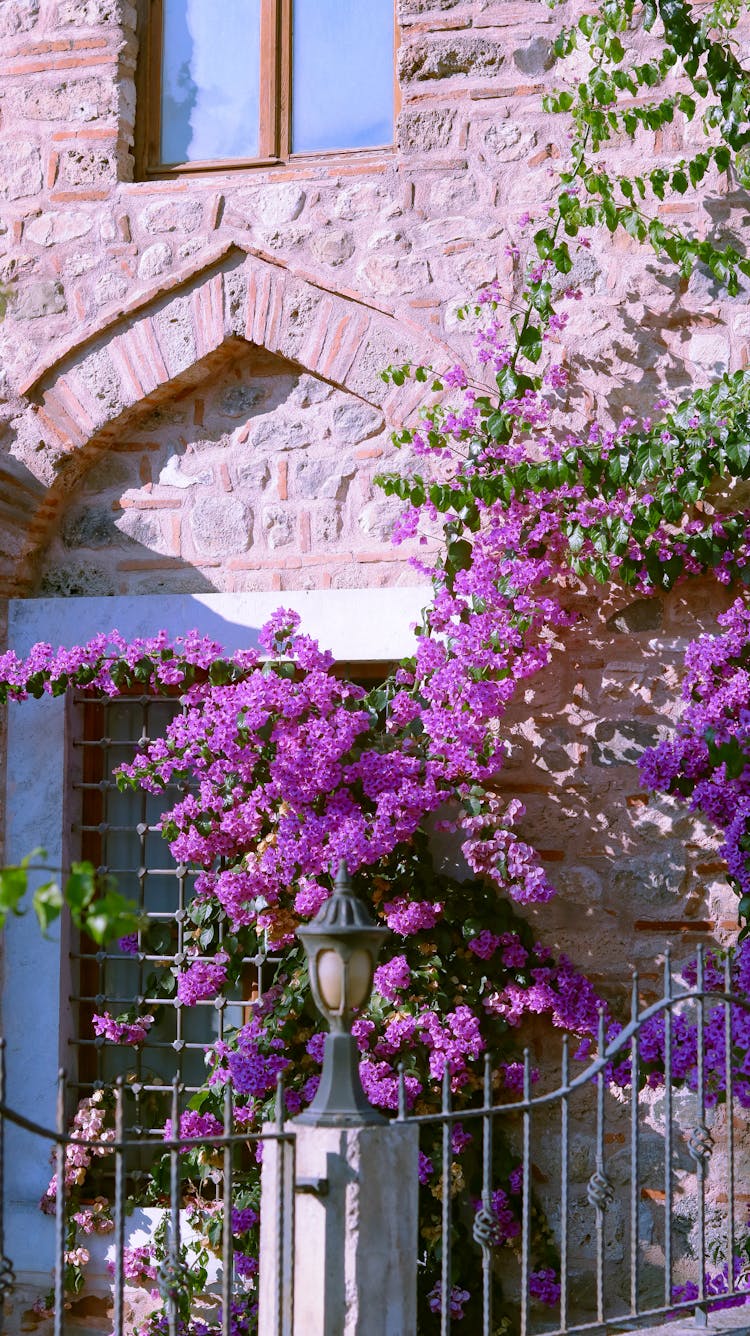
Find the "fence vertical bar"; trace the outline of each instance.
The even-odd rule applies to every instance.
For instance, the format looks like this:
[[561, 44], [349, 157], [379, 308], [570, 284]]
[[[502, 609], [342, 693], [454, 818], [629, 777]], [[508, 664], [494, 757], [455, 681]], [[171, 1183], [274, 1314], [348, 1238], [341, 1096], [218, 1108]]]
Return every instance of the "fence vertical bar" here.
[[733, 1090], [732, 1017], [732, 1004], [728, 999], [732, 990], [732, 970], [733, 958], [731, 948], [725, 954], [724, 967], [724, 989], [727, 999], [724, 1004], [725, 1038], [725, 1085], [727, 1120], [728, 1204], [727, 1217], [727, 1273], [729, 1294], [735, 1293], [734, 1253], [735, 1249], [735, 1196]]
[[[283, 1139], [285, 1126], [285, 1099], [283, 1074], [279, 1073], [277, 1078], [275, 1115], [277, 1186], [278, 1218], [277, 1223], [277, 1269], [275, 1299], [275, 1320], [276, 1336], [284, 1336], [284, 1287], [286, 1272], [285, 1249], [285, 1143]], [[291, 1251], [291, 1262], [293, 1267], [294, 1251], [294, 1242], [292, 1238]], [[293, 1275], [290, 1288], [293, 1295]], [[293, 1316], [290, 1320], [290, 1331], [293, 1323]]]
[[441, 1336], [449, 1336], [451, 1324], [451, 1196], [452, 1180], [452, 1123], [448, 1116], [451, 1111], [451, 1090], [449, 1065], [446, 1061], [443, 1075], [442, 1098], [442, 1108], [444, 1116], [442, 1127], [442, 1201], [441, 1224], [441, 1289], [440, 1302]]
[[[167, 1287], [167, 1312], [169, 1336], [178, 1336], [178, 1295], [180, 1252], [179, 1189], [180, 1185], [179, 1170], [179, 1144], [177, 1140], [170, 1150], [170, 1223], [168, 1253]], [[180, 1134], [179, 1094], [180, 1090], [179, 1075], [175, 1075], [172, 1084], [171, 1112], [172, 1122], [171, 1130], [173, 1138], [178, 1138]]]
[[667, 1306], [671, 1301], [673, 1260], [672, 1255], [672, 1162], [673, 1154], [672, 1103], [672, 999], [673, 993], [670, 949], [665, 950], [664, 969], [664, 982], [663, 995], [666, 1002], [664, 1017], [664, 1080], [665, 1102], [665, 1149], [664, 1172], [665, 1213], [664, 1233], [664, 1301]]
[[560, 1329], [566, 1330], [568, 1318], [568, 1186], [569, 1164], [569, 1037], [564, 1034], [562, 1042], [561, 1077], [561, 1162], [560, 1166], [561, 1184], [560, 1251]]
[[[606, 1202], [606, 1189], [604, 1175], [604, 1119], [605, 1071], [603, 1067], [597, 1074], [596, 1157], [596, 1171], [594, 1180], [599, 1191], [593, 1193], [596, 1216], [596, 1293], [597, 1319], [600, 1323], [604, 1321], [604, 1272], [605, 1252], [604, 1229], [604, 1213]], [[599, 1016], [598, 1053], [599, 1060], [603, 1059], [605, 1048], [604, 1021], [604, 1010], [600, 1007]]]
[[4, 1208], [5, 1204], [4, 1187], [5, 1155], [5, 1126], [4, 1111], [6, 1095], [6, 1041], [0, 1038], [0, 1336], [4, 1328], [4, 1316], [5, 1298], [12, 1288], [14, 1281], [14, 1274], [10, 1259], [5, 1255]]
[[630, 1165], [631, 1179], [630, 1202], [630, 1297], [631, 1314], [636, 1315], [638, 1310], [639, 1278], [639, 1127], [638, 1119], [639, 1111], [639, 1036], [638, 1025], [639, 1003], [639, 976], [636, 970], [632, 977], [631, 1021], [634, 1027], [631, 1043], [631, 1078]]
[[124, 1324], [124, 1257], [125, 1235], [125, 1165], [123, 1099], [123, 1077], [118, 1075], [115, 1090], [115, 1219], [114, 1243], [115, 1259], [113, 1325], [113, 1336], [123, 1336]]
[[705, 1325], [706, 1313], [704, 1302], [706, 1297], [705, 1278], [706, 1261], [705, 1174], [707, 1158], [709, 1151], [709, 1141], [705, 1120], [705, 1097], [704, 1024], [705, 1018], [704, 1003], [705, 978], [703, 949], [700, 943], [696, 951], [696, 998], [697, 1014], [696, 1018], [697, 1074], [697, 1124], [689, 1142], [689, 1149], [696, 1165], [696, 1176], [698, 1184], [698, 1241], [699, 1255], [698, 1302], [695, 1313], [695, 1320], [700, 1325]]
[[485, 1114], [483, 1118], [483, 1164], [482, 1207], [488, 1230], [488, 1235], [482, 1244], [483, 1302], [483, 1336], [492, 1336], [492, 1271], [494, 1232], [492, 1225], [493, 1214], [492, 1195], [493, 1128], [492, 1123], [492, 1083], [491, 1056], [486, 1052], [484, 1068], [484, 1101]]
[[[233, 1189], [233, 1145], [229, 1139], [224, 1144], [223, 1161], [223, 1210], [222, 1233], [222, 1336], [231, 1336], [232, 1328], [233, 1253], [232, 1195]], [[223, 1118], [225, 1138], [231, 1138], [233, 1123], [233, 1104], [231, 1083], [228, 1079], [224, 1088], [224, 1105]]]
[[62, 1336], [65, 1327], [64, 1306], [65, 1251], [66, 1233], [65, 1170], [65, 1109], [66, 1075], [63, 1069], [59, 1069], [57, 1086], [55, 1166], [55, 1264], [54, 1287], [54, 1336]]
[[521, 1290], [520, 1336], [527, 1336], [528, 1327], [529, 1285], [530, 1216], [531, 1198], [531, 1159], [530, 1155], [531, 1139], [531, 1077], [530, 1050], [525, 1047], [523, 1057], [524, 1062], [523, 1081], [523, 1135], [522, 1168], [523, 1175], [522, 1192]]

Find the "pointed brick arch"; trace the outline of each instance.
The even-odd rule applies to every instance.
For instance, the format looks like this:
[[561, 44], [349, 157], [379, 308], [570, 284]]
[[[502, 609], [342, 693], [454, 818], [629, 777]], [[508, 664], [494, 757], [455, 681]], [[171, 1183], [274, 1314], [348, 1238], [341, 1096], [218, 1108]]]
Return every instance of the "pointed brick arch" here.
[[328, 288], [317, 278], [232, 242], [140, 292], [126, 305], [102, 313], [96, 325], [75, 339], [54, 348], [46, 359], [35, 366], [20, 389], [29, 402], [28, 415], [36, 439], [41, 495], [37, 480], [19, 527], [24, 532], [17, 551], [5, 570], [5, 593], [19, 594], [28, 589], [37, 557], [82, 474], [134, 418], [209, 373], [249, 345], [258, 346], [379, 407], [394, 426], [424, 397], [424, 386], [393, 392], [377, 375], [382, 366], [406, 361], [425, 362], [442, 369], [455, 359], [447, 347], [414, 322], [397, 318], [390, 309], [365, 302], [358, 294]]

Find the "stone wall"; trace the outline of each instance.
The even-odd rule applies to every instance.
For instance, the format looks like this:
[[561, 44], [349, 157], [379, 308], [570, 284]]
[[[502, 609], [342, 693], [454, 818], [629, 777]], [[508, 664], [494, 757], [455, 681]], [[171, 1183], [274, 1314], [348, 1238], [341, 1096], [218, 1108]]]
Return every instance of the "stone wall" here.
[[[480, 285], [497, 278], [510, 301], [519, 288], [519, 216], [544, 210], [566, 150], [565, 125], [539, 108], [560, 16], [535, 0], [398, 0], [400, 111], [393, 150], [322, 155], [253, 170], [204, 172], [151, 181], [134, 180], [136, 13], [127, 0], [0, 0], [0, 279], [7, 284], [11, 307], [1, 329], [0, 571], [6, 593], [22, 595], [358, 587], [413, 581], [407, 549], [390, 547], [393, 507], [372, 487], [372, 473], [398, 463], [388, 432], [416, 407], [415, 395], [386, 388], [377, 373], [388, 362], [421, 357], [441, 367], [471, 350], [455, 311]], [[646, 802], [633, 764], [641, 747], [670, 722], [685, 639], [712, 622], [724, 599], [712, 585], [644, 604], [587, 602], [584, 629], [529, 690], [515, 722], [517, 752], [502, 781], [528, 801], [526, 832], [542, 849], [564, 894], [539, 923], [547, 936], [614, 984], [629, 964], [655, 956], [667, 938], [683, 944], [732, 927], [710, 836], [669, 805]], [[703, 272], [687, 282], [668, 276], [626, 236], [595, 240], [570, 277], [583, 291], [565, 338], [581, 392], [574, 408], [614, 413], [647, 405], [657, 388], [674, 390], [749, 358], [750, 316], [742, 300], [720, 298]], [[711, 180], [705, 212], [687, 197], [664, 208], [703, 228], [741, 208], [724, 181]], [[649, 163], [669, 162], [685, 148], [676, 128], [640, 142]], [[581, 915], [593, 933], [581, 950]]]

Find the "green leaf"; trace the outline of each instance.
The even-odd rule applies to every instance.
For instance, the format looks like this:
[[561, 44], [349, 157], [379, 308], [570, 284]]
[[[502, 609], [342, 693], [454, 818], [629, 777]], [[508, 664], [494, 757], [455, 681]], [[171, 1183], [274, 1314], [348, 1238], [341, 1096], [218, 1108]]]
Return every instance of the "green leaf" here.
[[0, 928], [3, 926], [9, 914], [20, 915], [23, 911], [19, 906], [28, 889], [28, 876], [25, 866], [7, 868], [0, 870]]
[[51, 923], [59, 917], [64, 903], [63, 895], [57, 882], [53, 880], [37, 888], [33, 895], [32, 904], [43, 934], [45, 935]]

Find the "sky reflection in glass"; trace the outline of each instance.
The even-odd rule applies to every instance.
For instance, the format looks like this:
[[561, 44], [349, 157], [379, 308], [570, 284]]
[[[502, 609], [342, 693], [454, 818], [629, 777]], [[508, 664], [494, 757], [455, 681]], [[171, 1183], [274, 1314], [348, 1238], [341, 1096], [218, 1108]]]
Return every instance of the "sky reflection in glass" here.
[[165, 163], [208, 161], [229, 158], [250, 158], [258, 156], [259, 130], [259, 94], [260, 0], [163, 0], [164, 18], [162, 77], [161, 160]]
[[293, 54], [292, 148], [295, 152], [384, 145], [393, 142], [394, 62], [394, 0], [293, 0]]

